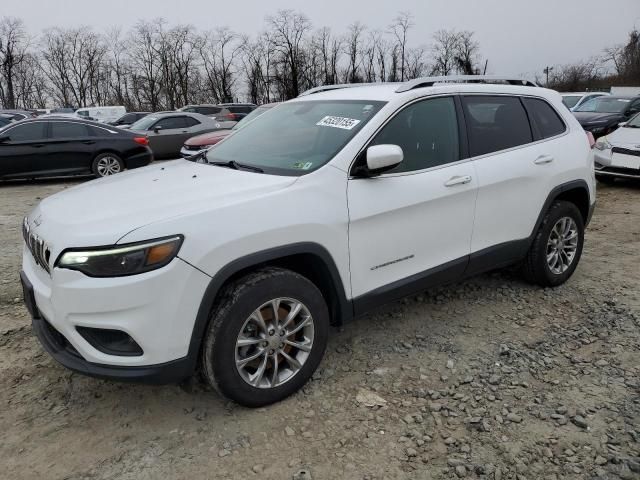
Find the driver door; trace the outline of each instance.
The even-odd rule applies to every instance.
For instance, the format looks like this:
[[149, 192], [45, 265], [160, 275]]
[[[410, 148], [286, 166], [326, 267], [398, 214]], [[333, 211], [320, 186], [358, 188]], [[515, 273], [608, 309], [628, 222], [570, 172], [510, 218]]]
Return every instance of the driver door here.
[[[350, 178], [348, 182], [349, 240], [352, 291], [356, 311], [362, 311], [426, 288], [432, 284], [454, 280], [462, 276], [467, 265], [473, 229], [477, 184], [473, 162], [467, 161], [462, 141], [463, 124], [459, 120], [459, 107], [455, 98], [449, 96], [421, 100], [411, 104], [395, 115], [376, 135], [368, 146], [383, 144], [399, 145], [403, 150], [404, 160], [394, 169], [374, 178]], [[356, 166], [365, 161], [366, 149], [356, 161]]]
[[21, 124], [6, 129], [0, 133], [0, 137], [9, 137], [0, 142], [0, 177], [10, 178], [24, 176], [33, 172], [35, 168], [35, 163], [41, 159], [46, 157], [48, 153], [47, 124], [40, 121]]

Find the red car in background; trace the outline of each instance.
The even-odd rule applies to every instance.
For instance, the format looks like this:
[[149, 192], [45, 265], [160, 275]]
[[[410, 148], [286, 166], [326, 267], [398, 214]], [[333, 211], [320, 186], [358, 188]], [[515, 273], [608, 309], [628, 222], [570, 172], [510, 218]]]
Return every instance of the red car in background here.
[[207, 133], [190, 138], [186, 141], [180, 153], [183, 158], [194, 156], [218, 143], [236, 130], [241, 128], [268, 110], [279, 104], [277, 103], [272, 103], [259, 106], [241, 120], [231, 129], [219, 130]]

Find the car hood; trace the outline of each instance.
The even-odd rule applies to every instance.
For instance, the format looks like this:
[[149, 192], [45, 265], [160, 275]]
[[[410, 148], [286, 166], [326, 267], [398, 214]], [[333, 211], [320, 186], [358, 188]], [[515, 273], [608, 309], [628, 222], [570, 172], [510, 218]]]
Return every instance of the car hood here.
[[597, 123], [607, 123], [617, 121], [622, 121], [624, 115], [613, 113], [582, 112], [572, 112], [581, 125], [589, 125]]
[[[224, 208], [241, 202], [245, 202], [286, 187], [294, 183], [298, 177], [268, 175], [231, 169], [181, 160], [176, 160], [118, 174], [114, 176], [88, 182], [53, 195], [43, 200], [29, 216], [27, 220], [32, 231], [46, 241], [54, 257], [66, 248], [94, 246], [115, 244], [127, 234], [141, 227], [207, 209]], [[172, 234], [181, 232], [166, 232]]]
[[607, 140], [613, 145], [617, 146], [630, 147], [637, 149], [640, 149], [640, 128], [621, 127], [609, 135], [607, 136]]
[[232, 133], [232, 130], [229, 129], [225, 130], [219, 130], [192, 137], [185, 141], [185, 145], [190, 146], [206, 146], [214, 144], [220, 141], [225, 138]]

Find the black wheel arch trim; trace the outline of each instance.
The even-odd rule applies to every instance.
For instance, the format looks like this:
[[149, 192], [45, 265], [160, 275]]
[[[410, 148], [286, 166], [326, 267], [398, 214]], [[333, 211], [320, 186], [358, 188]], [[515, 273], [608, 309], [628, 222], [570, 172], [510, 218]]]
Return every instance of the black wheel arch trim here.
[[588, 212], [584, 220], [584, 226], [586, 227], [590, 221], [593, 210], [595, 204], [591, 195], [587, 182], [583, 179], [577, 179], [561, 184], [552, 189], [541, 209], [537, 220], [529, 238], [529, 245], [532, 243], [545, 215], [553, 203], [564, 193], [573, 190], [584, 190], [587, 196], [589, 204], [588, 206]]
[[347, 299], [343, 282], [332, 256], [324, 247], [319, 244], [311, 242], [301, 242], [268, 249], [235, 259], [223, 267], [213, 276], [206, 289], [200, 304], [192, 333], [187, 356], [192, 364], [192, 369], [196, 370], [202, 342], [210, 317], [211, 312], [219, 293], [226, 282], [239, 273], [252, 268], [257, 268], [296, 255], [312, 255], [318, 257], [326, 267], [331, 279], [337, 307], [332, 314], [338, 317], [334, 319], [338, 323], [346, 322], [354, 316], [352, 302]]

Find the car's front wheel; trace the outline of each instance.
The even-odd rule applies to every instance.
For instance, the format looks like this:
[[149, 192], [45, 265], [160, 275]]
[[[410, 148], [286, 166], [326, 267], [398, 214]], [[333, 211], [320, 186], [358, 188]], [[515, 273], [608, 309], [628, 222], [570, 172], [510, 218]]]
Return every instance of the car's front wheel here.
[[584, 222], [581, 214], [575, 204], [564, 201], [557, 201], [550, 207], [543, 220], [534, 239], [523, 265], [525, 278], [529, 281], [547, 287], [552, 287], [564, 283], [574, 272], [579, 262], [583, 248], [584, 236]]
[[202, 349], [201, 360], [201, 369], [204, 379], [222, 394], [240, 404], [250, 407], [260, 407], [283, 399], [300, 389], [312, 375], [321, 361], [327, 342], [329, 323], [329, 313], [322, 294], [314, 284], [306, 278], [292, 271], [267, 267], [227, 285], [212, 313]]
[[116, 174], [124, 170], [124, 164], [120, 157], [113, 153], [104, 153], [97, 156], [94, 160], [92, 166], [92, 170], [95, 176], [99, 178]]

